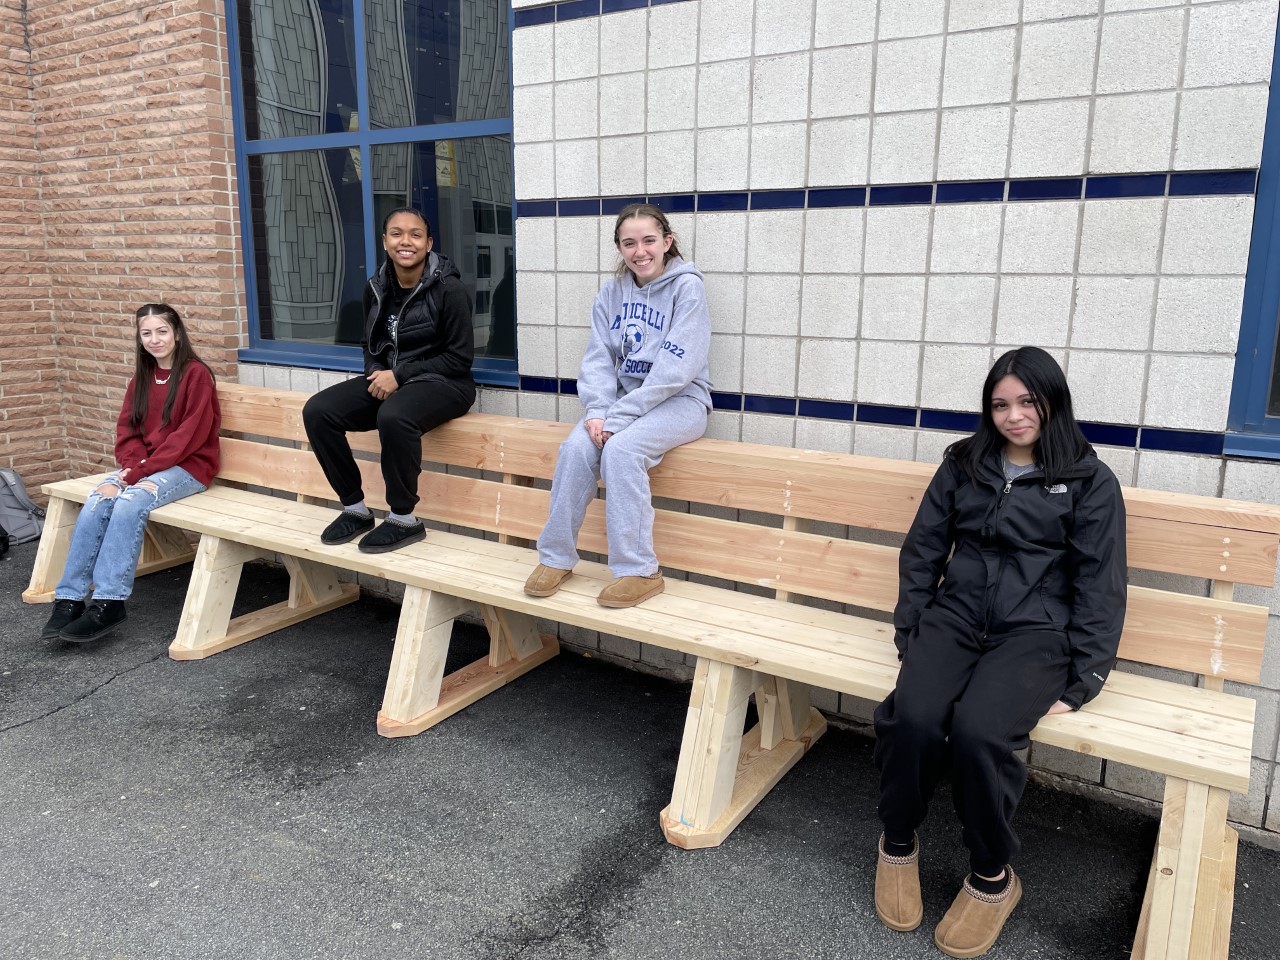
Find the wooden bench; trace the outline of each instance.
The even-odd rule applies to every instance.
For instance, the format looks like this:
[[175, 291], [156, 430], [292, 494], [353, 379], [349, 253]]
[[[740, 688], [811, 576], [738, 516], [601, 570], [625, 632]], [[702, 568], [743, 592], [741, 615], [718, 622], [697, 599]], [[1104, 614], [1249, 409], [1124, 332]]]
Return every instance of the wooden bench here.
[[[690, 577], [668, 580], [666, 593], [634, 609], [605, 610], [594, 599], [609, 574], [601, 564], [583, 561], [560, 594], [532, 599], [520, 589], [536, 558], [529, 546], [545, 518], [556, 452], [570, 425], [472, 413], [431, 433], [423, 447], [434, 467], [421, 476], [421, 516], [471, 533], [431, 531], [425, 542], [390, 554], [362, 555], [353, 544], [323, 547], [317, 537], [334, 512], [314, 501], [333, 496], [304, 441], [299, 394], [220, 384], [224, 431], [222, 480], [207, 492], [156, 510], [144, 571], [182, 561], [182, 529], [202, 535], [171, 657], [199, 659], [356, 599], [357, 588], [337, 581], [335, 566], [406, 585], [378, 730], [387, 737], [417, 734], [556, 654], [556, 639], [538, 635], [538, 617], [691, 654], [697, 660], [671, 802], [660, 814], [667, 840], [687, 848], [718, 845], [826, 729], [826, 721], [809, 703], [810, 684], [877, 702], [893, 688], [898, 666], [886, 617], [897, 597], [897, 549], [884, 543], [908, 528], [934, 466], [705, 439], [674, 451], [653, 474], [654, 493], [689, 509], [658, 509], [654, 535], [665, 570]], [[1156, 771], [1166, 777], [1162, 820], [1133, 957], [1227, 957], [1237, 835], [1227, 824], [1228, 796], [1248, 791], [1255, 702], [1223, 692], [1223, 681], [1259, 681], [1268, 610], [1232, 601], [1234, 583], [1272, 585], [1280, 539], [1280, 507], [1128, 489], [1129, 556], [1132, 567], [1209, 580], [1208, 597], [1132, 586], [1121, 657], [1198, 675], [1198, 687], [1115, 671], [1099, 698], [1077, 713], [1045, 718], [1032, 734], [1035, 741]], [[87, 478], [46, 485], [51, 505], [26, 601], [48, 600], [64, 559], [74, 516], [95, 482]], [[288, 601], [232, 620], [230, 610], [245, 561], [280, 554], [292, 578]], [[490, 632], [490, 655], [445, 678], [443, 674], [452, 621], [476, 610]], [[603, 501], [595, 501], [579, 541], [584, 551], [605, 552]], [[379, 467], [371, 459], [361, 463], [367, 501], [382, 507]], [[355, 435], [356, 449], [376, 453], [376, 436]], [[750, 698], [755, 698], [759, 721], [743, 735]], [[251, 491], [264, 486], [294, 499]]]

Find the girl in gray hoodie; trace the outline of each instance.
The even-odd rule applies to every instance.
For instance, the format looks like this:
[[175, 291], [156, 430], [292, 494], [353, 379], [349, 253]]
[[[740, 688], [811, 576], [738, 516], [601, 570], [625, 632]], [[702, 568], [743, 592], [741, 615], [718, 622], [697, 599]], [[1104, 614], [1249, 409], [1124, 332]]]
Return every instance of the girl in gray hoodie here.
[[654, 519], [648, 473], [670, 449], [703, 435], [711, 406], [708, 361], [710, 325], [702, 274], [680, 254], [665, 214], [652, 204], [632, 204], [623, 209], [615, 222], [614, 241], [622, 259], [616, 275], [601, 288], [593, 307], [591, 337], [579, 372], [578, 389], [586, 414], [560, 447], [552, 489], [548, 520], [537, 542], [540, 562], [525, 584], [525, 593], [542, 598], [556, 593], [578, 560], [576, 541], [581, 522], [602, 478], [608, 490], [606, 513], [609, 569], [616, 579], [603, 589], [597, 601], [605, 607], [629, 607], [661, 592], [664, 585], [651, 538]]

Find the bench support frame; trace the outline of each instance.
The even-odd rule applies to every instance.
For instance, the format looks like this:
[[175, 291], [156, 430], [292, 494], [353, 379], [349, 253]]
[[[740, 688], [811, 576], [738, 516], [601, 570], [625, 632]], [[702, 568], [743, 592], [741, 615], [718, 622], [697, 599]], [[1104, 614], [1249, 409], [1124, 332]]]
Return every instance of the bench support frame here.
[[[410, 585], [405, 592], [383, 704], [377, 719], [378, 732], [385, 737], [406, 737], [422, 732], [558, 654], [560, 648], [555, 637], [540, 635], [533, 617], [490, 605], [480, 604]], [[490, 636], [489, 655], [445, 676], [444, 672], [454, 621], [460, 615], [474, 611], [477, 607]]]
[[1228, 791], [1168, 776], [1166, 783], [1161, 824], [1132, 953], [1132, 960], [1227, 960], [1233, 907], [1238, 832], [1227, 824]]
[[233, 619], [231, 614], [244, 563], [265, 555], [259, 549], [205, 534], [199, 545], [177, 634], [169, 649], [169, 656], [175, 660], [200, 660], [359, 599], [359, 588], [356, 584], [339, 582], [332, 567], [286, 555], [281, 558], [290, 575], [289, 598], [284, 601]]
[[[701, 657], [697, 662], [671, 804], [661, 812], [660, 822], [667, 841], [684, 849], [718, 846], [824, 733], [828, 725], [821, 713], [809, 705], [808, 689], [804, 685]], [[748, 701], [754, 692], [760, 721], [743, 736]]]

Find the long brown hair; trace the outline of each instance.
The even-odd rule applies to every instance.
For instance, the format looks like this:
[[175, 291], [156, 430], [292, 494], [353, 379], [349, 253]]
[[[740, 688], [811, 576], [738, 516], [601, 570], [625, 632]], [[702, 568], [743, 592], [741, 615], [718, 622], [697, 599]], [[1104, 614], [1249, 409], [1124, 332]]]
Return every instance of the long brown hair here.
[[[671, 237], [672, 241], [671, 245], [664, 255], [664, 270], [673, 258], [682, 257], [677, 241], [666, 216], [661, 209], [651, 203], [632, 203], [624, 207], [618, 214], [613, 234], [615, 248], [619, 245], [621, 225], [628, 219], [643, 217], [648, 217], [655, 220], [663, 237]], [[618, 265], [616, 275], [621, 279], [629, 269], [623, 259]]]
[[139, 330], [141, 319], [157, 315], [170, 325], [176, 339], [166, 398], [162, 409], [162, 426], [168, 426], [181, 381], [189, 362], [203, 363], [192, 347], [185, 325], [177, 311], [166, 303], [146, 303], [135, 312], [135, 358], [134, 391], [130, 413], [130, 426], [139, 430], [147, 415], [150, 391], [149, 386], [158, 367], [154, 357], [142, 346]]

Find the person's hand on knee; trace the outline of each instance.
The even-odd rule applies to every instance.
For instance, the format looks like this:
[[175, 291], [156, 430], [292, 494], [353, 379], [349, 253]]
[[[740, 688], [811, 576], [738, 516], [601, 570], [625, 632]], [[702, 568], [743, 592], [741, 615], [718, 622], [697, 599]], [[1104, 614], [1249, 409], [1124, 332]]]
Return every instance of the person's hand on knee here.
[[368, 391], [375, 399], [385, 400], [398, 389], [399, 384], [393, 371], [387, 370], [379, 370], [365, 378], [369, 381]]

